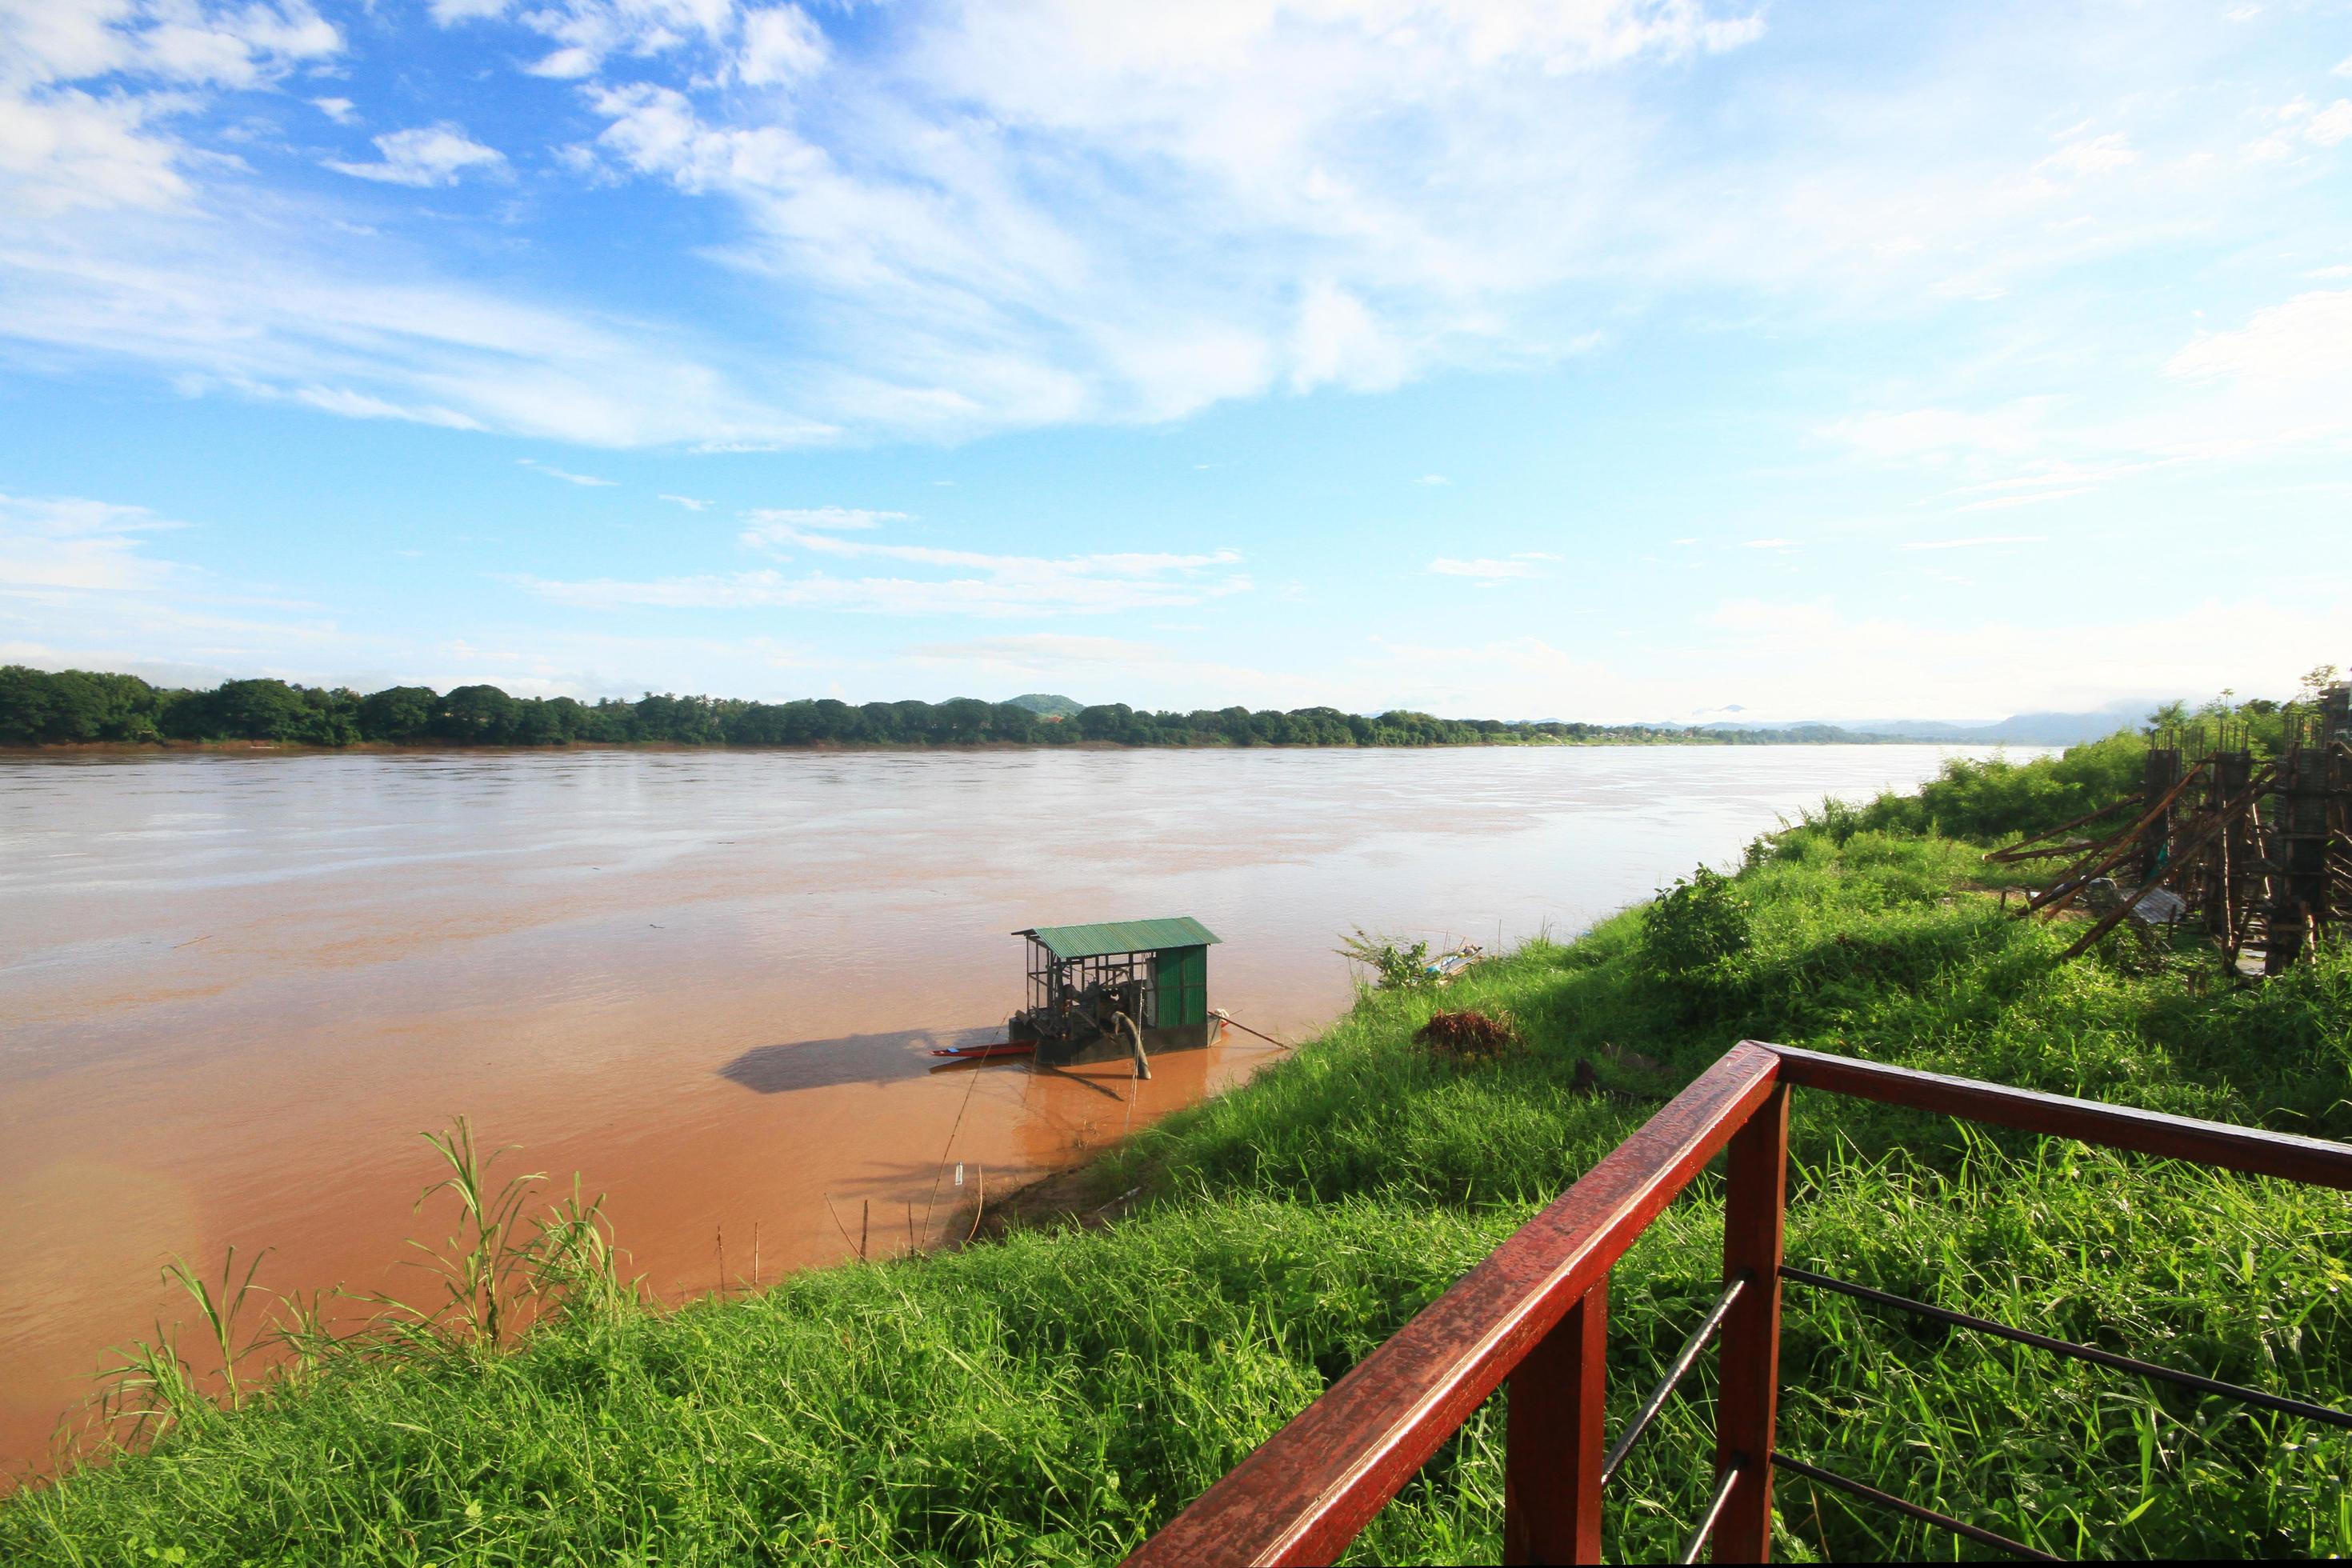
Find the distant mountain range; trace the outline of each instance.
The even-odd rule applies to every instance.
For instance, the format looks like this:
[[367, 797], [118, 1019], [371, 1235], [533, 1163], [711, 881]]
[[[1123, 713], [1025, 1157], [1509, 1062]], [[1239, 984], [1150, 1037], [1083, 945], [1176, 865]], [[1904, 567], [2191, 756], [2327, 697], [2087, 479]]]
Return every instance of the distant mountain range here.
[[1714, 730], [1762, 730], [1834, 729], [1858, 739], [1889, 738], [1953, 743], [1997, 743], [2069, 745], [2103, 738], [2122, 729], [2138, 727], [2161, 702], [2155, 700], [2126, 700], [2086, 712], [2029, 712], [1990, 722], [1886, 720], [1757, 723], [1739, 721], [1708, 721], [1695, 727]]
[[[2153, 700], [2125, 700], [2085, 712], [2026, 712], [1995, 721], [1947, 721], [1907, 720], [1874, 720], [1758, 721], [1706, 717], [1628, 727], [1671, 731], [1682, 730], [1767, 731], [1793, 740], [1823, 742], [1897, 740], [1950, 743], [2002, 743], [2070, 745], [2104, 738], [2119, 730], [2139, 726], [2160, 702]], [[1009, 703], [1045, 716], [1065, 719], [1076, 715], [1085, 705], [1059, 694], [1028, 693], [1008, 699]], [[1741, 711], [1737, 706], [1713, 710], [1727, 714]]]

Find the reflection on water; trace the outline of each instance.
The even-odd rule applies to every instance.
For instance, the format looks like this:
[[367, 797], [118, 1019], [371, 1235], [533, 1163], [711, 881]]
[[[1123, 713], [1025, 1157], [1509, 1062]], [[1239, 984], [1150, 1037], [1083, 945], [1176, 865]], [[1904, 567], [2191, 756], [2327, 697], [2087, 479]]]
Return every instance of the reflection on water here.
[[988, 1038], [1021, 995], [1020, 927], [1192, 913], [1225, 939], [1211, 956], [1212, 1002], [1269, 1034], [1308, 1031], [1346, 1005], [1349, 981], [1333, 939], [1350, 926], [1435, 942], [1570, 932], [1703, 859], [1723, 863], [1784, 812], [1928, 776], [1949, 752], [1927, 746], [1436, 752], [431, 754], [16, 758], [0, 762], [0, 1459], [29, 1459], [109, 1346], [152, 1322], [160, 1260], [274, 1246], [262, 1279], [278, 1289], [415, 1289], [394, 1266], [431, 1157], [414, 1134], [460, 1111], [539, 1167], [603, 1188], [636, 1266], [671, 1297], [713, 1287], [723, 1244], [740, 1274], [756, 1225], [767, 1269], [840, 1258], [835, 1214], [895, 1215], [916, 1229], [944, 1159], [985, 1169], [992, 1191], [1068, 1161], [1267, 1060], [1255, 1041], [1155, 1059], [1153, 1079], [1134, 1085], [1123, 1062], [1034, 1073], [1022, 1062], [938, 1070], [933, 1047]]

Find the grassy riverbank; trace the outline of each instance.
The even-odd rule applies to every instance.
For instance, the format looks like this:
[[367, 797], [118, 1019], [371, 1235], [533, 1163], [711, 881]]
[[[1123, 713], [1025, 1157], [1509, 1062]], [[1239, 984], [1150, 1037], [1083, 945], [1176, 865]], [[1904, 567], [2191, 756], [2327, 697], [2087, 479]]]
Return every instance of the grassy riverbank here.
[[[0, 1560], [105, 1562], [1104, 1561], [1137, 1542], [1599, 1157], [1733, 1040], [1748, 1035], [2030, 1087], [2339, 1138], [2352, 1131], [2352, 962], [2342, 952], [2258, 987], [2213, 984], [2209, 960], [2116, 942], [2071, 965], [2054, 960], [2066, 937], [2001, 914], [1971, 846], [1933, 833], [2055, 821], [2136, 774], [2130, 742], [2018, 769], [1974, 770], [1914, 801], [1838, 814], [1759, 850], [1734, 879], [1701, 881], [1567, 945], [1534, 942], [1440, 995], [1381, 993], [1247, 1086], [1137, 1136], [1093, 1173], [1100, 1196], [1143, 1188], [1115, 1226], [1034, 1229], [953, 1255], [810, 1273], [754, 1297], [656, 1314], [625, 1305], [580, 1311], [506, 1353], [339, 1354], [229, 1414], [193, 1406], [155, 1447], [0, 1505]], [[1801, 1095], [1788, 1249], [1834, 1274], [2327, 1404], [2352, 1405], [2352, 1199], [2020, 1138], [1975, 1134], [1935, 1118]], [[2273, 1555], [2352, 1552], [2352, 1438], [1790, 1289], [1782, 1447], [2064, 1555]], [[1620, 1266], [1612, 1319], [1613, 1430], [1714, 1295], [1720, 1213], [1704, 1182]], [[1490, 1405], [1360, 1543], [1362, 1558], [1486, 1561], [1498, 1552], [1500, 1412]], [[1612, 1489], [1612, 1559], [1667, 1554], [1704, 1501], [1711, 1430], [1704, 1384], [1673, 1406]], [[1786, 1557], [1949, 1554], [1949, 1545], [1788, 1480], [1780, 1494]], [[1488, 1066], [1437, 1061], [1412, 1036], [1438, 1001], [1510, 1013], [1527, 1048]]]

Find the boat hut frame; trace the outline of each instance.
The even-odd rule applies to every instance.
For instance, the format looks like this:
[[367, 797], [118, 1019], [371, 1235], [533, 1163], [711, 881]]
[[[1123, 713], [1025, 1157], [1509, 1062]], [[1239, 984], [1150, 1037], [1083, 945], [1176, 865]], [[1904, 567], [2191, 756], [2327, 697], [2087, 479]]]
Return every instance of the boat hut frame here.
[[1207, 1001], [1206, 949], [1221, 941], [1195, 918], [1181, 917], [1028, 929], [1013, 933], [1027, 939], [1027, 1005], [1007, 1024], [1012, 1039], [1035, 1041], [1040, 1060], [1057, 1062], [1114, 1056], [1130, 1048], [1122, 1016], [1135, 1023], [1146, 1051], [1200, 1047], [1210, 1043], [1216, 1026]]

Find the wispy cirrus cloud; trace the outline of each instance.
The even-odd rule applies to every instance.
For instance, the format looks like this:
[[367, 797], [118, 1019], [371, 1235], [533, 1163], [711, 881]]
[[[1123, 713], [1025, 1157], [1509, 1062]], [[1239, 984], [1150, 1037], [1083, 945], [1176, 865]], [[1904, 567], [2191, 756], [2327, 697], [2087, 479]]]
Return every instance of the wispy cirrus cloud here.
[[145, 552], [152, 534], [184, 526], [142, 508], [74, 497], [22, 497], [0, 493], [0, 595], [69, 591], [84, 593], [142, 593], [168, 587], [186, 578], [185, 569]]
[[1905, 542], [1899, 547], [1906, 551], [1940, 551], [2032, 544], [2045, 542], [2043, 536], [1981, 536], [1968, 538]]
[[[773, 568], [644, 580], [515, 578], [518, 584], [542, 599], [581, 607], [795, 608], [903, 616], [1029, 616], [1101, 614], [1193, 605], [1250, 590], [1238, 552], [1109, 552], [1046, 557], [870, 540], [780, 521], [790, 510], [750, 514], [759, 521], [741, 536], [745, 544], [772, 553], [810, 554], [835, 561], [877, 563], [901, 569], [887, 575], [839, 575], [822, 570], [790, 574]], [[902, 514], [828, 508], [803, 511], [836, 531], [869, 528]]]
[[317, 606], [173, 559], [160, 549], [165, 540], [190, 525], [143, 507], [84, 497], [0, 495], [0, 661], [129, 671], [159, 680], [211, 682], [231, 676], [287, 672], [300, 679], [321, 658], [333, 658], [374, 640], [345, 631]]
[[899, 511], [826, 506], [815, 508], [767, 508], [751, 510], [744, 513], [749, 524], [741, 536], [744, 543], [755, 545], [792, 542], [805, 531], [869, 531], [887, 523], [909, 521], [911, 514]]
[[1435, 558], [1429, 563], [1424, 570], [1441, 575], [1467, 578], [1489, 586], [1514, 580], [1532, 578], [1540, 574], [1540, 564], [1560, 560], [1557, 553], [1542, 552], [1522, 552], [1505, 558]]
[[2004, 510], [2053, 502], [2094, 492], [2099, 487], [2088, 485], [2054, 487], [2037, 487], [2016, 493], [1989, 497], [1949, 509], [1953, 515], [1990, 510]]
[[325, 160], [324, 166], [345, 174], [379, 183], [423, 188], [453, 185], [469, 171], [494, 175], [506, 172], [507, 160], [501, 152], [471, 139], [459, 126], [446, 122], [389, 132], [372, 138], [378, 155], [373, 161]]
[[568, 470], [530, 458], [517, 458], [518, 464], [551, 478], [577, 486], [592, 488], [610, 488], [615, 485], [616, 481]]
[[1254, 668], [1203, 660], [1197, 650], [1116, 637], [1032, 633], [913, 645], [904, 655], [914, 667], [948, 667], [974, 680], [1044, 680], [1075, 684], [1107, 700], [1138, 701], [1153, 689], [1165, 689], [1173, 683], [1196, 690], [1205, 685], [1235, 700], [1255, 696], [1271, 702], [1295, 694], [1296, 680]]
[[[1771, 16], [1750, 0], [1244, 1], [1118, 20], [1070, 0], [910, 0], [842, 27], [831, 10], [762, 0], [438, 0], [346, 37], [302, 0], [0, 0], [12, 54], [0, 63], [0, 198], [35, 217], [24, 243], [0, 248], [0, 331], [57, 355], [145, 365], [186, 389], [590, 444], [765, 448], [875, 436], [942, 439], [1043, 425], [1178, 419], [1223, 400], [1393, 387], [1441, 370], [1542, 365], [1595, 347], [1600, 327], [1727, 295], [1774, 323], [1933, 313], [2199, 233], [2293, 235], [2352, 110], [2315, 79], [2292, 126], [2302, 165], [2222, 176], [2215, 97], [2251, 31], [2126, 12], [2016, 7], [1983, 23], [1998, 49], [1931, 27], [1847, 75], [1759, 47]], [[341, 147], [256, 151], [240, 93], [287, 95], [309, 67], [395, 76], [410, 27], [444, 27], [493, 67], [469, 92], [537, 99], [484, 142], [490, 103]], [[638, 216], [678, 281], [653, 302], [582, 266], [527, 275], [489, 264], [450, 212], [467, 201], [519, 248], [572, 244], [588, 202]], [[1846, 445], [1860, 454], [2025, 451], [2037, 437], [1998, 407], [1973, 416], [1948, 405], [1853, 416]], [[471, 307], [381, 331], [364, 299], [394, 290]], [[2074, 61], [2063, 117], [2018, 57]], [[340, 125], [376, 96], [338, 76], [337, 96], [309, 99]], [[479, 323], [500, 315], [564, 329], [485, 344]], [[587, 128], [533, 144], [508, 128], [579, 117]], [[1685, 113], [1699, 69], [1717, 113]], [[320, 163], [365, 183], [322, 193]]]

